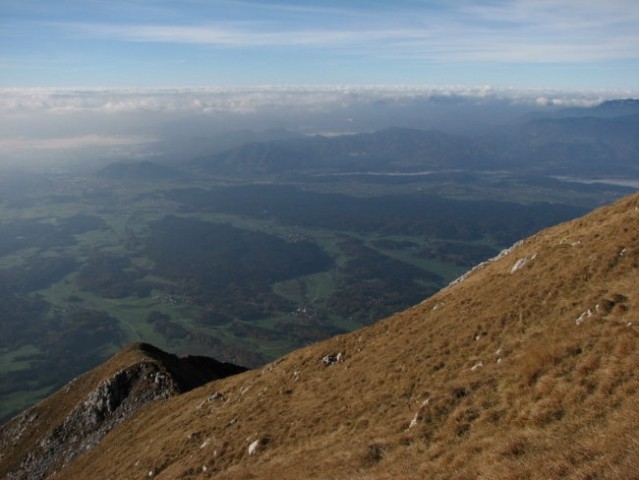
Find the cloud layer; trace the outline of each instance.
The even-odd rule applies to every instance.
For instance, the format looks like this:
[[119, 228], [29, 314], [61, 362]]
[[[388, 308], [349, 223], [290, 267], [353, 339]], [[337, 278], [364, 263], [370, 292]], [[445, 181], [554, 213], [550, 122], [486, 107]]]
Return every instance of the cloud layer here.
[[393, 85], [371, 85], [299, 86], [210, 87], [192, 88], [135, 89], [0, 89], [0, 114], [13, 115], [40, 113], [56, 115], [87, 113], [110, 114], [161, 113], [172, 114], [181, 113], [213, 115], [226, 114], [253, 114], [265, 111], [281, 110], [312, 111], [320, 112], [376, 104], [382, 102], [399, 105], [418, 102], [458, 101], [463, 102], [486, 102], [495, 101], [518, 104], [545, 106], [591, 106], [607, 99], [636, 95], [639, 91], [584, 91], [576, 92], [542, 89], [509, 89], [486, 86], [467, 87], [461, 86]]
[[73, 158], [81, 162], [91, 158], [140, 158], [148, 156], [176, 159], [194, 158], [218, 149], [229, 148], [239, 132], [250, 130], [288, 129], [303, 134], [333, 133], [338, 134], [372, 131], [393, 126], [440, 130], [452, 133], [479, 134], [487, 132], [492, 126], [512, 121], [532, 110], [593, 106], [607, 99], [639, 96], [639, 91], [570, 91], [539, 89], [512, 89], [487, 86], [371, 85], [326, 85], [266, 86], [247, 87], [152, 88], [76, 88], [0, 89], [0, 165], [47, 160], [52, 163]]

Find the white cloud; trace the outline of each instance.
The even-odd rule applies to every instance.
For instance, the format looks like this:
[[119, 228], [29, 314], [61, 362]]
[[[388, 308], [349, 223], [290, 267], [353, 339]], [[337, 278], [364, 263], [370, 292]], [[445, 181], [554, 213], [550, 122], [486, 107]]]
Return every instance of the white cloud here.
[[231, 87], [219, 86], [195, 88], [134, 89], [0, 89], [0, 113], [7, 115], [30, 115], [36, 113], [54, 115], [64, 115], [89, 113], [111, 116], [148, 113], [217, 115], [222, 114], [252, 114], [267, 111], [283, 111], [290, 110], [307, 112], [336, 110], [373, 104], [381, 101], [399, 105], [409, 102], [426, 101], [441, 98], [456, 98], [469, 101], [496, 101], [533, 104], [541, 97], [547, 99], [546, 104], [579, 105], [591, 105], [607, 99], [638, 95], [639, 91], [584, 91], [576, 92], [540, 89], [512, 89], [487, 86], [374, 85], [331, 85], [327, 86], [291, 85]]
[[639, 91], [575, 91], [499, 88], [488, 85], [471, 86], [395, 85], [345, 85], [216, 86], [193, 88], [70, 88], [0, 89], [0, 166], [4, 163], [81, 161], [103, 158], [134, 158], [151, 155], [175, 159], [188, 159], [203, 155], [222, 144], [228, 132], [284, 128], [304, 133], [330, 132], [340, 134], [375, 130], [392, 126], [403, 126], [463, 133], [475, 133], [494, 124], [508, 121], [527, 111], [570, 106], [592, 106], [607, 99], [639, 96]]
[[239, 22], [235, 24], [225, 22], [224, 24], [194, 25], [112, 24], [78, 23], [51, 24], [54, 26], [79, 36], [104, 38], [117, 41], [195, 44], [228, 47], [297, 47], [308, 46], [321, 48], [373, 44], [380, 42], [397, 41], [407, 38], [423, 38], [424, 32], [420, 30], [378, 28], [353, 30], [349, 29], [309, 28], [304, 29], [275, 27], [264, 28], [261, 24], [250, 22]]
[[[449, 4], [444, 8], [434, 8], [413, 3], [401, 4], [395, 9], [318, 7], [296, 6], [264, 3], [230, 2], [247, 10], [233, 21], [202, 23], [194, 17], [183, 23], [53, 23], [49, 25], [69, 35], [118, 41], [203, 45], [224, 48], [303, 48], [330, 49], [341, 53], [445, 63], [458, 62], [493, 62], [572, 63], [639, 58], [639, 29], [639, 11], [634, 0], [585, 1], [563, 0], [504, 0], [485, 3], [467, 1]], [[247, 13], [253, 7], [266, 10], [285, 10], [292, 15], [266, 15], [263, 20], [255, 20], [255, 16]]]

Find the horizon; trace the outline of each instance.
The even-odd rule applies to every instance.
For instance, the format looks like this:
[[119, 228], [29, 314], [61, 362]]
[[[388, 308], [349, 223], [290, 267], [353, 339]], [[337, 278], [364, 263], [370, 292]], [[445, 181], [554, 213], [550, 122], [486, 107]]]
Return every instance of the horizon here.
[[396, 126], [476, 135], [518, 119], [526, 112], [571, 107], [591, 107], [610, 99], [639, 98], [639, 51], [633, 46], [639, 43], [639, 6], [628, 0], [573, 5], [569, 0], [536, 2], [524, 0], [455, 1], [350, 2], [346, 5], [333, 0], [316, 0], [300, 5], [290, 0], [273, 1], [223, 0], [217, 2], [152, 0], [77, 1], [5, 0], [0, 15], [0, 165], [55, 164], [74, 156], [77, 163], [96, 156], [116, 159], [157, 158], [167, 152], [179, 157], [199, 152], [188, 152], [188, 138], [217, 136], [242, 130], [288, 129], [305, 135], [361, 133]]
[[529, 112], [550, 112], [564, 108], [589, 108], [614, 99], [639, 98], [639, 90], [587, 90], [503, 88], [486, 85], [471, 86], [447, 85], [370, 84], [308, 85], [241, 85], [197, 87], [42, 87], [0, 88], [0, 167], [88, 165], [98, 159], [125, 160], [193, 157], [213, 151], [220, 140], [232, 132], [286, 130], [305, 135], [337, 135], [370, 132], [390, 127], [398, 127], [434, 130], [463, 135], [481, 135], [496, 127], [520, 121]]

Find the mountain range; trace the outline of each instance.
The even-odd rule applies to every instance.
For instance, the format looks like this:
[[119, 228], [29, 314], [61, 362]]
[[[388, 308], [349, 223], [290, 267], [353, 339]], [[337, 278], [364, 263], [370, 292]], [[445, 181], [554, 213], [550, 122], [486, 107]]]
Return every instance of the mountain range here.
[[310, 174], [344, 172], [416, 172], [449, 170], [480, 171], [506, 170], [519, 173], [542, 173], [548, 175], [620, 176], [637, 174], [636, 160], [639, 154], [639, 100], [628, 99], [606, 102], [594, 108], [559, 110], [550, 115], [531, 114], [487, 134], [476, 137], [456, 135], [439, 131], [395, 127], [368, 133], [334, 136], [285, 137], [268, 141], [252, 142], [199, 158], [192, 163], [192, 167], [203, 172], [229, 176], [252, 175]]
[[639, 334], [637, 276], [639, 265], [639, 193], [583, 217], [545, 230], [512, 246], [490, 261], [484, 262], [422, 303], [365, 328], [300, 349], [258, 369], [246, 371], [210, 360], [182, 360], [144, 344], [134, 344], [0, 428], [0, 474], [7, 478], [98, 479], [190, 479], [194, 478], [329, 479], [458, 479], [637, 478], [639, 459], [637, 454], [639, 394]]

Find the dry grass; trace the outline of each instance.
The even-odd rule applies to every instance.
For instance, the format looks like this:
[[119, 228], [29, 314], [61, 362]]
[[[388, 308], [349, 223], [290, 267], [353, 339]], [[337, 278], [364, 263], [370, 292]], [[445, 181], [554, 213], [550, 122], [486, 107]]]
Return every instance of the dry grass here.
[[[635, 306], [639, 301], [639, 195], [574, 222], [561, 225], [529, 239], [509, 254], [472, 274], [462, 283], [441, 292], [421, 304], [366, 329], [302, 349], [259, 370], [215, 382], [140, 413], [56, 478], [109, 478], [332, 479], [361, 480], [393, 478], [412, 479], [639, 479], [639, 318]], [[342, 352], [342, 361], [326, 368], [321, 362], [323, 355]], [[511, 269], [518, 259], [537, 256], [514, 274]], [[260, 439], [256, 454], [248, 455], [248, 445]], [[223, 399], [209, 400], [215, 392], [223, 392]]]

